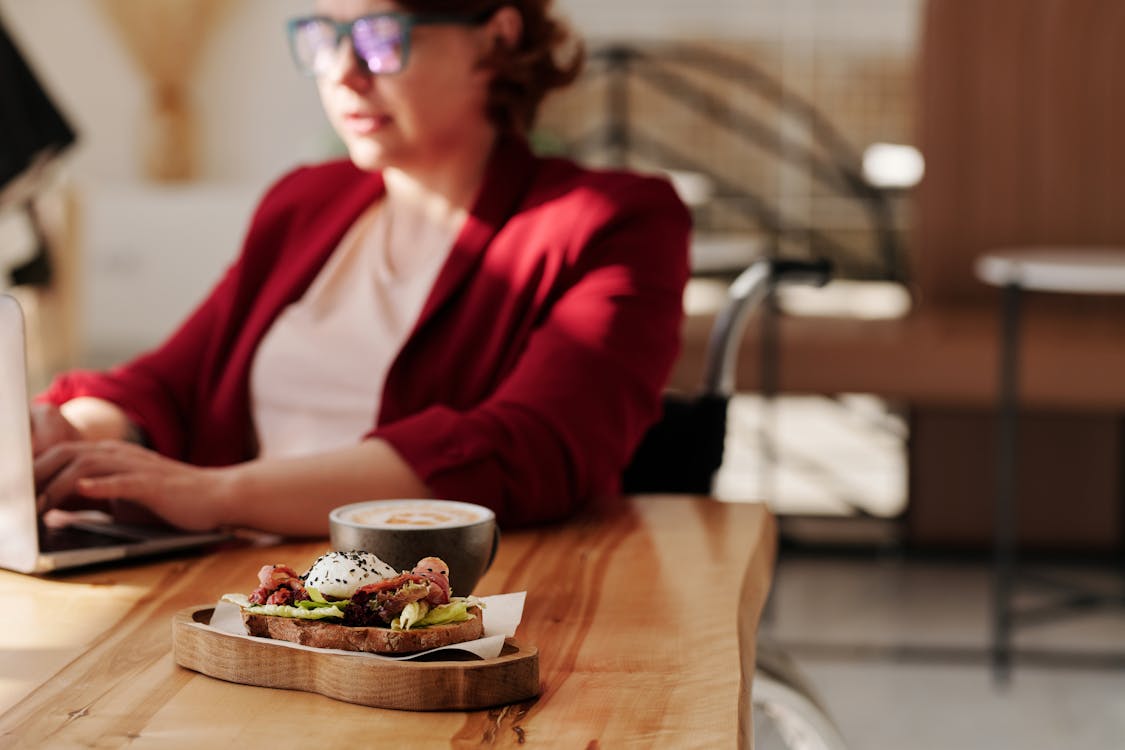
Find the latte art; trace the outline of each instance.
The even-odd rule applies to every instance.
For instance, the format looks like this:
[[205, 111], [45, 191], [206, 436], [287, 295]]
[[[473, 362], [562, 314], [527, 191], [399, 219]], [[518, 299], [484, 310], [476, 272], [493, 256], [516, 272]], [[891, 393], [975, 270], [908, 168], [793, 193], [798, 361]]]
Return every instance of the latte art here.
[[384, 507], [359, 509], [344, 516], [345, 521], [364, 526], [378, 528], [424, 528], [462, 526], [478, 523], [489, 518], [489, 514], [481, 509], [454, 503], [395, 503]]
[[469, 595], [490, 566], [498, 548], [500, 536], [495, 514], [490, 508], [468, 502], [422, 498], [397, 498], [354, 503], [336, 508], [329, 513], [330, 538], [333, 550], [346, 552], [360, 550], [373, 554], [397, 571], [409, 570], [423, 557], [437, 557], [447, 563], [452, 574], [450, 584], [455, 596]]

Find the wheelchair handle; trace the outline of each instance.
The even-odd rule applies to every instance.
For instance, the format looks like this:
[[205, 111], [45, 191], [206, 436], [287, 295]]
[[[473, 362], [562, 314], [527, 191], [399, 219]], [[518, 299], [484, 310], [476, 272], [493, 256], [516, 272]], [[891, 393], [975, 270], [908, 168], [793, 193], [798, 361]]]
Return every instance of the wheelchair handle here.
[[704, 373], [703, 390], [705, 394], [729, 396], [734, 392], [737, 353], [749, 314], [755, 306], [761, 303], [776, 286], [801, 284], [822, 287], [830, 280], [833, 270], [831, 262], [826, 259], [807, 260], [764, 258], [756, 261], [744, 270], [730, 285], [727, 302], [717, 316], [709, 338]]

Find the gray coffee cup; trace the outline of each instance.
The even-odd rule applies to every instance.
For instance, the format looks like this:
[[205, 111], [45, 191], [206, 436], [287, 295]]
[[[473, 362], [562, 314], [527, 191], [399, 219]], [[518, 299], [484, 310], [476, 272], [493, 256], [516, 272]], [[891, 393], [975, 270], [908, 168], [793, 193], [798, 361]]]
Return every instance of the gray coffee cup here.
[[453, 501], [421, 499], [396, 499], [361, 502], [335, 508], [329, 514], [331, 546], [338, 551], [363, 550], [372, 553], [397, 570], [411, 570], [420, 559], [431, 556], [440, 558], [449, 565], [452, 594], [460, 596], [469, 595], [493, 562], [499, 543], [499, 530], [492, 510], [475, 504]]

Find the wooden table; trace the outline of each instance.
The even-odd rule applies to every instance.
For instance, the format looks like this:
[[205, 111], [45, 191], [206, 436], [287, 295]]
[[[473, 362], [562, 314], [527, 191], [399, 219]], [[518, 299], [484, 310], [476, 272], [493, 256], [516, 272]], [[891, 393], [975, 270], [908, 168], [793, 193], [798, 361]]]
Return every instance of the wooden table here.
[[380, 744], [408, 747], [497, 745], [591, 748], [633, 746], [710, 748], [750, 744], [749, 688], [754, 668], [754, 643], [775, 560], [775, 523], [765, 507], [690, 497], [637, 497], [627, 499], [621, 510], [552, 527], [504, 534], [496, 561], [475, 592], [481, 595], [527, 590], [528, 597], [517, 640], [540, 648], [541, 695], [533, 701], [476, 712], [411, 713], [352, 705], [313, 694], [228, 683], [176, 666], [171, 651], [171, 618], [182, 608], [215, 602], [224, 592], [250, 591], [260, 565], [285, 561], [301, 571], [328, 547], [326, 539], [266, 548], [238, 547], [196, 557], [160, 560], [45, 579], [0, 572], [0, 594], [9, 609], [0, 637], [0, 746], [283, 747], [326, 731], [334, 746], [368, 747], [376, 735]]

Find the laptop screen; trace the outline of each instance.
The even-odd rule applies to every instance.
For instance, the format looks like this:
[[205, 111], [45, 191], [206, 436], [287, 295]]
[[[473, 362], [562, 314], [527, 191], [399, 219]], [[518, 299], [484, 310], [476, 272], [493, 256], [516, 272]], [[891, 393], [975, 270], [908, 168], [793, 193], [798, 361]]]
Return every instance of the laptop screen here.
[[0, 567], [27, 572], [34, 569], [38, 555], [38, 539], [26, 371], [26, 351], [23, 314], [17, 301], [9, 295], [0, 295]]

